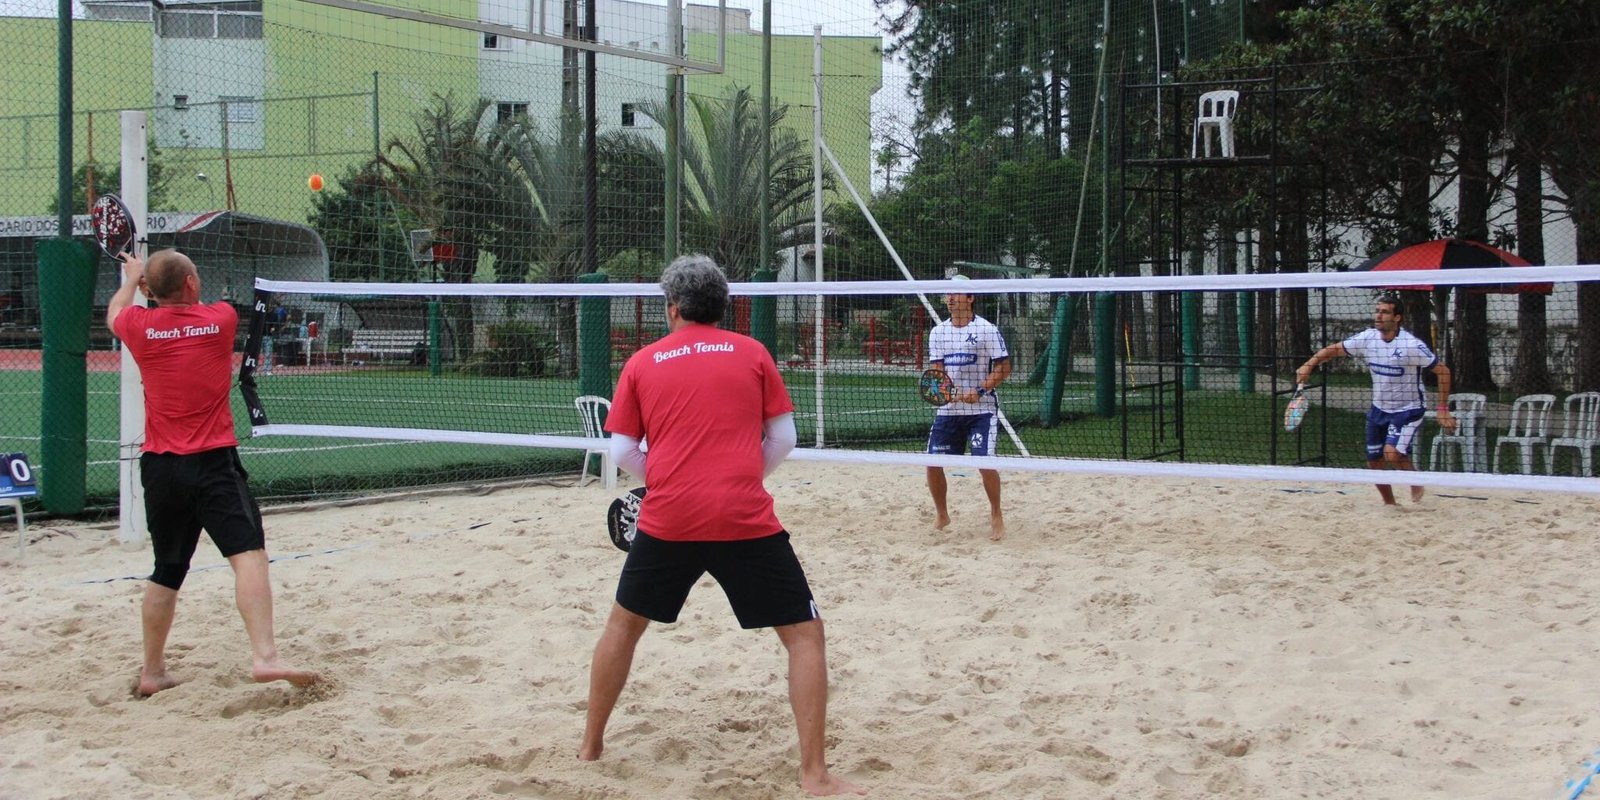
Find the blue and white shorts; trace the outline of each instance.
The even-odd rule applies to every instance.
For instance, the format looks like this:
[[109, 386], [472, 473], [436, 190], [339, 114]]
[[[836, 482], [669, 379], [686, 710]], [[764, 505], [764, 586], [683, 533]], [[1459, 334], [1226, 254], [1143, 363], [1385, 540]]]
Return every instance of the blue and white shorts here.
[[929, 435], [927, 452], [931, 454], [946, 454], [963, 455], [969, 447], [971, 455], [986, 456], [994, 454], [993, 444], [997, 431], [997, 419], [991, 412], [967, 415], [939, 415], [935, 417]]
[[1385, 412], [1374, 406], [1369, 409], [1366, 420], [1366, 448], [1368, 461], [1382, 461], [1385, 447], [1392, 445], [1403, 456], [1410, 456], [1425, 413], [1420, 407], [1397, 412]]

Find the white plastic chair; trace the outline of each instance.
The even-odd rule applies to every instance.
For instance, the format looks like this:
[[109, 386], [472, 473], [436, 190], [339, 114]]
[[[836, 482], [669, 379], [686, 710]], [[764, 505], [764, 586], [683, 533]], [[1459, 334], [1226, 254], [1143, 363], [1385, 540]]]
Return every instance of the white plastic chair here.
[[1473, 393], [1453, 393], [1449, 399], [1449, 410], [1459, 425], [1454, 434], [1441, 431], [1433, 438], [1429, 453], [1429, 469], [1436, 471], [1451, 471], [1451, 448], [1455, 448], [1455, 462], [1466, 472], [1477, 472], [1482, 470], [1487, 459], [1487, 443], [1483, 428], [1483, 419], [1487, 406], [1486, 395]]
[[[604, 439], [603, 412], [608, 413], [611, 405], [609, 399], [592, 395], [579, 396], [574, 401], [582, 420], [584, 437], [594, 439]], [[616, 485], [616, 470], [613, 465], [608, 447], [585, 450], [579, 478], [578, 485], [582, 486], [589, 477], [588, 467], [591, 455], [600, 455], [600, 471], [598, 475], [605, 489], [614, 489]]]
[[1235, 156], [1233, 123], [1240, 92], [1233, 90], [1215, 90], [1199, 95], [1198, 114], [1194, 124], [1191, 151], [1191, 158], [1200, 158], [1202, 138], [1204, 142], [1204, 157], [1211, 158], [1212, 133], [1216, 132], [1222, 157], [1231, 158]]
[[1551, 394], [1532, 394], [1517, 398], [1513, 403], [1507, 433], [1496, 438], [1492, 471], [1499, 472], [1501, 449], [1508, 444], [1516, 447], [1520, 455], [1520, 466], [1522, 474], [1532, 474], [1537, 447], [1548, 444], [1550, 412], [1555, 402], [1555, 396]]
[[1554, 466], [1557, 449], [1567, 447], [1575, 449], [1581, 456], [1582, 475], [1588, 477], [1593, 476], [1592, 450], [1600, 444], [1600, 391], [1569, 394], [1564, 403], [1564, 416], [1561, 434], [1550, 442], [1546, 452], [1547, 474], [1554, 474]]

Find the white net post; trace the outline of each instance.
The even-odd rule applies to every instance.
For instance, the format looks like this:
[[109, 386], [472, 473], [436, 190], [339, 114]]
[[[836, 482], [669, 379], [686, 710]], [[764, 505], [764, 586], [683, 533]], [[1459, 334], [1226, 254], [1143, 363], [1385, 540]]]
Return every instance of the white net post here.
[[[144, 434], [145, 412], [141, 373], [130, 352], [122, 347], [119, 394], [120, 415], [118, 456], [119, 466], [119, 517], [118, 540], [126, 544], [137, 544], [144, 540], [147, 531], [139, 461]], [[148, 253], [148, 201], [147, 116], [145, 111], [122, 111], [121, 116], [121, 196], [138, 230], [134, 245], [136, 253], [143, 259]], [[142, 296], [136, 292], [135, 302], [144, 302]]]

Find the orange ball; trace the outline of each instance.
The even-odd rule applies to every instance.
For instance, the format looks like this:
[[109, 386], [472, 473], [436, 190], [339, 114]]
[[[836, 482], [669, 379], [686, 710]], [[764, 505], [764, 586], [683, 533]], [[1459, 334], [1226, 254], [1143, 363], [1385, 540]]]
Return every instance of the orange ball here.
[[317, 173], [312, 173], [308, 179], [308, 187], [313, 191], [320, 191], [323, 189], [324, 183], [323, 177]]

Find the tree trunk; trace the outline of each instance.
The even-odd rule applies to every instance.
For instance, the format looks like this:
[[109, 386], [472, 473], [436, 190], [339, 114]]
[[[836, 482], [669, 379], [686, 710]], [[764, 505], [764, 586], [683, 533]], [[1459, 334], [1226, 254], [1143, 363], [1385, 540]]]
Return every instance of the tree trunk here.
[[[1453, 388], [1465, 391], [1490, 392], [1496, 389], [1490, 365], [1486, 294], [1455, 286], [1455, 318], [1453, 322], [1450, 368]], [[1460, 237], [1482, 242], [1488, 239], [1488, 214], [1490, 199], [1488, 180], [1488, 154], [1489, 126], [1474, 120], [1475, 112], [1468, 110], [1462, 128], [1458, 169], [1458, 207], [1457, 230]]]
[[[1277, 293], [1279, 299], [1278, 320], [1274, 330], [1278, 338], [1277, 353], [1280, 357], [1276, 369], [1292, 374], [1303, 356], [1314, 352], [1310, 338], [1308, 294], [1305, 290], [1282, 290]], [[1298, 208], [1291, 208], [1280, 214], [1280, 232], [1278, 243], [1282, 254], [1278, 268], [1279, 274], [1302, 273], [1307, 271], [1306, 255], [1309, 244], [1303, 217]]]
[[[1555, 388], [1549, 367], [1549, 351], [1545, 295], [1527, 291], [1518, 296], [1518, 344], [1510, 380], [1510, 389], [1517, 395], [1554, 392]], [[1515, 193], [1518, 254], [1534, 265], [1545, 264], [1542, 216], [1542, 164], [1534, 153], [1526, 151], [1517, 154]]]
[[[1237, 324], [1237, 294], [1230, 292], [1217, 293], [1217, 317], [1216, 330], [1217, 352], [1232, 355], [1239, 353], [1239, 342]], [[1225, 223], [1218, 229], [1218, 274], [1236, 274], [1238, 270], [1238, 248], [1236, 239], [1237, 231], [1231, 224]]]

